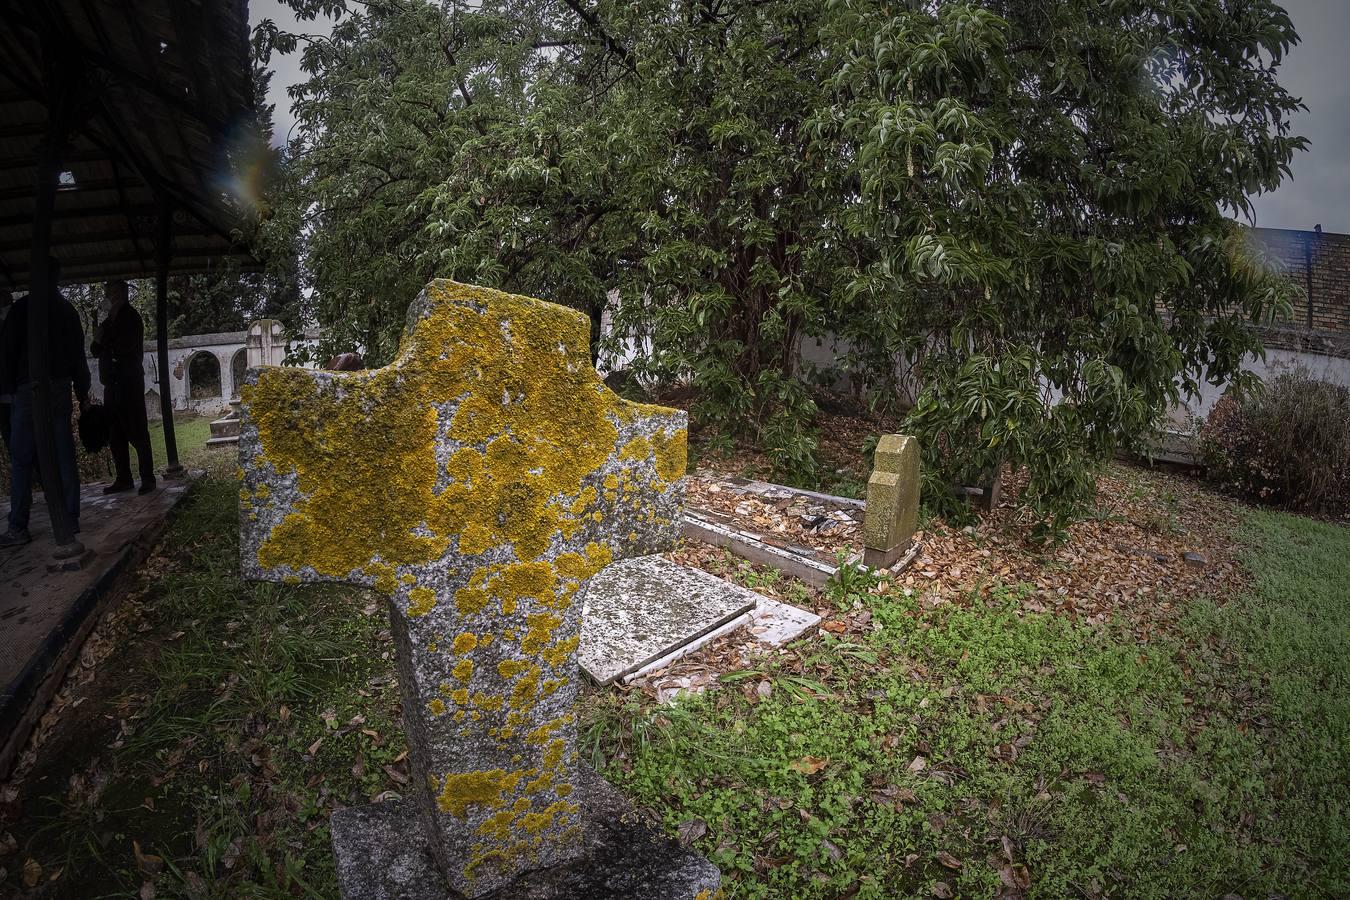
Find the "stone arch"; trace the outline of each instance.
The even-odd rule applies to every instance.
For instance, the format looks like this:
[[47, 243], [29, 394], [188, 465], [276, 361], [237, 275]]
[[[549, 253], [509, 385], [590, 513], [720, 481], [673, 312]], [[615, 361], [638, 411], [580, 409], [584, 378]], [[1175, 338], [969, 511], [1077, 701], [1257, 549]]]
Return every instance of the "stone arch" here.
[[243, 384], [247, 367], [247, 350], [242, 348], [233, 354], [231, 361], [231, 392], [232, 398], [238, 398], [240, 389]]
[[187, 367], [188, 395], [190, 400], [214, 399], [222, 396], [222, 385], [220, 364], [216, 355], [208, 351], [199, 351], [189, 358]]

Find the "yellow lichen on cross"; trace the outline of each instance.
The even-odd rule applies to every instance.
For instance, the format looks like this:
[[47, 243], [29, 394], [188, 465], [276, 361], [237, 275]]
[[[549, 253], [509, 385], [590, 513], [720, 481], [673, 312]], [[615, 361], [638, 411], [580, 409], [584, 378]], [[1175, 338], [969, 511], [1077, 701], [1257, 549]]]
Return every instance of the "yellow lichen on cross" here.
[[483, 894], [524, 869], [552, 864], [579, 851], [580, 806], [574, 798], [576, 662], [583, 592], [590, 577], [617, 558], [665, 549], [678, 533], [687, 440], [683, 413], [624, 401], [604, 386], [589, 361], [588, 319], [574, 310], [481, 288], [437, 280], [415, 302], [399, 356], [387, 368], [350, 374], [270, 367], [248, 373], [241, 434], [242, 502], [251, 504], [241, 522], [244, 574], [270, 580], [349, 581], [389, 595], [409, 739], [430, 793], [427, 803], [438, 861], [457, 891]]
[[[321, 575], [342, 577], [378, 559], [391, 566], [426, 563], [444, 553], [450, 540], [462, 540], [461, 553], [478, 553], [509, 541], [522, 561], [540, 557], [557, 531], [580, 527], [579, 518], [560, 498], [577, 498], [584, 479], [612, 456], [618, 424], [644, 412], [666, 412], [629, 403], [604, 388], [588, 361], [587, 319], [571, 309], [447, 281], [429, 285], [433, 312], [415, 323], [398, 359], [391, 366], [315, 388], [311, 373], [295, 368], [268, 368], [241, 394], [257, 427], [267, 464], [296, 471], [302, 498], [259, 547], [258, 560], [263, 567], [311, 567]], [[622, 452], [625, 460], [643, 460], [655, 449], [659, 476], [671, 481], [683, 475], [687, 443], [683, 429], [662, 429], [652, 441], [640, 436]], [[435, 453], [439, 427], [436, 404], [459, 400], [448, 435], [463, 446], [442, 468]], [[436, 490], [443, 472], [450, 482]]]

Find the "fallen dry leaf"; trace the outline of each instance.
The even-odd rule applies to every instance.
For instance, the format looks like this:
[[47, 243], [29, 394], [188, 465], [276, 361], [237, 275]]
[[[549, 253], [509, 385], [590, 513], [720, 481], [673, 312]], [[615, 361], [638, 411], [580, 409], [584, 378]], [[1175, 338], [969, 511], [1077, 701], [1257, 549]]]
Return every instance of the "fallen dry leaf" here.
[[707, 824], [701, 819], [690, 819], [680, 824], [677, 829], [677, 836], [681, 845], [687, 847], [707, 833]]
[[34, 888], [42, 878], [42, 866], [34, 858], [30, 857], [23, 863], [22, 874], [22, 882], [25, 888]]
[[152, 876], [158, 873], [163, 866], [163, 858], [157, 855], [143, 853], [138, 841], [133, 840], [133, 853], [138, 869], [145, 875]]
[[946, 851], [939, 851], [936, 858], [940, 865], [950, 869], [957, 870], [961, 869], [963, 865], [962, 861], [957, 858], [952, 854]]
[[951, 887], [946, 882], [940, 881], [936, 881], [932, 888], [932, 896], [941, 900], [949, 900], [954, 897], [954, 893]]
[[812, 775], [824, 769], [828, 764], [828, 759], [808, 755], [789, 764], [788, 768], [804, 775]]

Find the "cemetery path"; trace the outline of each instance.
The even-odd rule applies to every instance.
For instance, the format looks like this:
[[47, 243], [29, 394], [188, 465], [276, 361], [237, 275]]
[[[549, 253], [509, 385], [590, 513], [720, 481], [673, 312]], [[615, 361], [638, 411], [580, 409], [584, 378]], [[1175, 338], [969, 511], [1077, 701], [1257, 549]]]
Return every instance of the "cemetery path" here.
[[[659, 706], [650, 680], [587, 695], [584, 751], [618, 785], [723, 868], [732, 897], [1175, 895], [1350, 892], [1350, 838], [1337, 811], [1350, 802], [1337, 776], [1350, 766], [1350, 672], [1342, 648], [1350, 633], [1342, 586], [1350, 576], [1350, 529], [1243, 508], [1172, 476], [1118, 466], [1103, 480], [1103, 513], [1048, 550], [1022, 542], [1017, 518], [1005, 509], [968, 532], [929, 521], [924, 559], [900, 577], [881, 582], [850, 571], [822, 592], [709, 548], [688, 544], [675, 555], [724, 578], [826, 614], [821, 633], [769, 655], [748, 655], [731, 635], [680, 661], [721, 685], [690, 701]], [[335, 879], [326, 823], [333, 811], [409, 790], [387, 618], [374, 595], [349, 589], [248, 584], [238, 580], [237, 485], [217, 473], [196, 488], [124, 603], [101, 622], [9, 784], [0, 785], [0, 894], [25, 897], [148, 896], [335, 896]], [[1179, 555], [1198, 547], [1209, 559], [1189, 567]]]

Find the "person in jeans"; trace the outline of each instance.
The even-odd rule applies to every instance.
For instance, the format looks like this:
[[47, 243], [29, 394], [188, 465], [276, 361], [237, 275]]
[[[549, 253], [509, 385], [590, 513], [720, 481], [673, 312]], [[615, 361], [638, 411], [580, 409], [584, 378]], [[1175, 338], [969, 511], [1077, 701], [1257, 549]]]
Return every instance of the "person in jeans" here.
[[11, 475], [8, 529], [0, 538], [0, 546], [17, 546], [31, 541], [28, 529], [31, 500], [31, 484], [34, 468], [34, 436], [36, 427], [51, 429], [56, 452], [57, 471], [43, 481], [46, 491], [59, 491], [74, 530], [79, 532], [80, 492], [72, 423], [72, 389], [82, 409], [87, 407], [91, 377], [84, 351], [84, 333], [77, 311], [58, 291], [59, 267], [54, 259], [48, 261], [51, 272], [48, 329], [48, 368], [52, 392], [49, 409], [35, 410], [34, 385], [30, 378], [27, 332], [30, 296], [15, 301], [0, 333], [0, 394], [12, 393], [10, 441]]
[[133, 486], [128, 445], [135, 448], [141, 480], [140, 495], [152, 492], [156, 486], [146, 410], [143, 359], [144, 328], [140, 315], [128, 302], [128, 283], [118, 280], [105, 283], [105, 294], [109, 304], [109, 315], [96, 329], [90, 352], [98, 358], [100, 380], [104, 387], [104, 404], [109, 414], [109, 444], [116, 472], [114, 482], [102, 491], [107, 494], [130, 490]]

